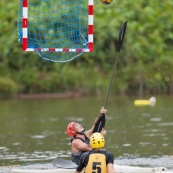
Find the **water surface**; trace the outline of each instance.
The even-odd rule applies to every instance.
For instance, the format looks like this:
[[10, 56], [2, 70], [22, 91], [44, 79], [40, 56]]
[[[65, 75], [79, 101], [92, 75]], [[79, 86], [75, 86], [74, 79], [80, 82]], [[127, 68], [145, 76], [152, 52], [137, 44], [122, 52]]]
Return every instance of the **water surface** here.
[[[77, 121], [83, 124], [86, 129], [90, 128], [95, 118], [98, 114], [103, 104], [103, 100], [100, 98], [88, 97], [86, 98], [56, 99], [20, 99], [0, 100], [0, 161], [0, 166], [18, 164], [28, 163], [51, 162], [54, 158], [59, 157], [70, 159], [70, 139], [65, 133], [66, 125], [71, 121]], [[156, 166], [161, 164], [162, 166], [171, 167], [169, 161], [172, 161], [173, 149], [173, 97], [157, 97], [157, 103], [155, 107], [135, 107], [133, 104], [134, 98], [130, 98], [126, 96], [115, 97], [111, 96], [107, 105], [108, 112], [106, 116], [106, 126], [107, 134], [105, 138], [106, 142], [105, 148], [114, 154], [115, 159], [118, 162], [123, 162], [128, 165], [128, 164], [147, 165], [155, 163]], [[146, 161], [154, 157], [155, 161], [150, 162]]]

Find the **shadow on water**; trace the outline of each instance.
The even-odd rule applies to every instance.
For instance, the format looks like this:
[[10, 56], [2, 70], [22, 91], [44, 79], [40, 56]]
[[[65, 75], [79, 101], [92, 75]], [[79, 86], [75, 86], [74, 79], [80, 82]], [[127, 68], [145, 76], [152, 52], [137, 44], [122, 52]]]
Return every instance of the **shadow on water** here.
[[[58, 157], [70, 159], [70, 139], [65, 133], [66, 125], [71, 121], [77, 121], [82, 123], [88, 129], [99, 112], [103, 102], [100, 98], [96, 98], [86, 97], [88, 98], [62, 99], [52, 99], [6, 100], [0, 100], [0, 109], [1, 107], [0, 120], [1, 124], [0, 129], [0, 166], [7, 165], [28, 163], [49, 162]], [[108, 112], [106, 116], [107, 121], [106, 126], [107, 133], [106, 137], [106, 144], [105, 148], [114, 154], [117, 163], [129, 165], [146, 165], [171, 167], [169, 160], [172, 161], [172, 157], [162, 157], [165, 156], [171, 156], [173, 149], [172, 145], [173, 141], [173, 105], [172, 107], [173, 97], [158, 97], [156, 107], [134, 107], [133, 102], [134, 98], [130, 98], [125, 96], [114, 97], [116, 98], [111, 97], [108, 104]], [[159, 156], [150, 162], [151, 156]]]

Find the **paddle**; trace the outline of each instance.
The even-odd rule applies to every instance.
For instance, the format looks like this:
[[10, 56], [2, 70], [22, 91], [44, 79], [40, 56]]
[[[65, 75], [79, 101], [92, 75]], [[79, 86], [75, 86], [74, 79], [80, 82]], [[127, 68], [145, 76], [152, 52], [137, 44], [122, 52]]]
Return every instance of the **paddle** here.
[[[112, 82], [116, 67], [117, 67], [118, 61], [118, 54], [120, 51], [124, 38], [126, 30], [127, 22], [128, 21], [124, 22], [119, 32], [119, 35], [118, 40], [116, 46], [117, 53], [115, 58], [115, 62], [113, 68], [112, 76], [111, 77], [109, 86], [105, 101], [104, 108], [106, 108], [108, 99], [109, 97], [110, 90], [111, 88]], [[76, 168], [77, 165], [74, 162], [66, 160], [59, 158], [55, 158], [57, 159], [54, 159], [52, 163], [53, 165], [54, 166], [59, 168], [72, 169]], [[105, 114], [102, 114], [95, 125], [93, 132], [93, 133], [97, 132], [101, 132], [102, 128], [106, 127], [105, 126], [106, 119], [105, 118]]]
[[106, 118], [105, 120], [105, 114], [102, 114], [99, 118], [95, 125], [94, 130], [93, 128], [93, 133], [97, 132], [101, 132], [103, 130], [101, 129], [105, 127]]
[[59, 168], [70, 169], [75, 169], [77, 166], [78, 165], [74, 163], [74, 162], [60, 158], [57, 158], [53, 160], [52, 165]]
[[[115, 73], [116, 68], [118, 63], [118, 55], [121, 49], [125, 35], [126, 31], [127, 21], [123, 23], [121, 28], [119, 32], [119, 35], [118, 40], [116, 46], [117, 53], [115, 57], [115, 60], [112, 72], [112, 75], [110, 81], [109, 87], [107, 93], [105, 102], [104, 107], [105, 108], [106, 108], [110, 92], [111, 87], [112, 85], [113, 77]], [[102, 128], [106, 127], [105, 126], [106, 119], [105, 118], [105, 114], [102, 114], [99, 119], [95, 125], [93, 132], [93, 133], [97, 132], [101, 132]]]

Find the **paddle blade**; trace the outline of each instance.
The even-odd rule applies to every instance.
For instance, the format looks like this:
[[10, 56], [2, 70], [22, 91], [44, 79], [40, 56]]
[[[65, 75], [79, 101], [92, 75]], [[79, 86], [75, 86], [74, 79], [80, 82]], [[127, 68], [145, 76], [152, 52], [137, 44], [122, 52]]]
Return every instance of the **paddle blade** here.
[[105, 120], [105, 114], [103, 114], [99, 119], [95, 125], [94, 130], [93, 128], [93, 133], [97, 132], [101, 132], [103, 130], [101, 129], [105, 127], [106, 118]]
[[122, 46], [125, 35], [126, 32], [127, 22], [128, 21], [124, 22], [120, 30], [119, 35], [119, 36], [116, 47], [117, 48], [117, 52], [120, 52], [121, 46]]
[[58, 168], [71, 169], [75, 169], [77, 166], [78, 165], [73, 162], [68, 160], [67, 160], [59, 158], [57, 158], [53, 160], [52, 165]]

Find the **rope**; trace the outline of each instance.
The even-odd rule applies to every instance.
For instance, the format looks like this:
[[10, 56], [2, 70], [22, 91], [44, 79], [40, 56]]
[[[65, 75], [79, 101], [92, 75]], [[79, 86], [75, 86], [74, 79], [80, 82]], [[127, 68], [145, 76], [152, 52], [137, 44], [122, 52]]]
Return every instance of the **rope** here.
[[151, 156], [147, 157], [135, 156], [122, 156], [124, 157], [121, 156], [114, 159], [118, 160], [131, 159], [145, 159], [143, 158], [148, 159], [153, 159], [166, 158], [173, 158], [173, 155], [163, 155], [161, 156]]
[[51, 162], [41, 162], [37, 163], [28, 163], [20, 164], [12, 165], [4, 166], [0, 166], [0, 170], [2, 168], [10, 168], [17, 167], [28, 166], [32, 165], [30, 166], [35, 165], [41, 165], [45, 164], [43, 165], [47, 164], [51, 164]]
[[[148, 159], [152, 159], [167, 158], [173, 158], [173, 155], [163, 155], [161, 156], [151, 156], [147, 157], [135, 156], [123, 156], [122, 158], [122, 156], [114, 158], [116, 160], [132, 159], [145, 159], [143, 158]], [[4, 166], [0, 166], [0, 169], [5, 168], [10, 168], [17, 167], [35, 165], [52, 164], [52, 162], [40, 162], [38, 163], [28, 163], [20, 164], [12, 165]]]

